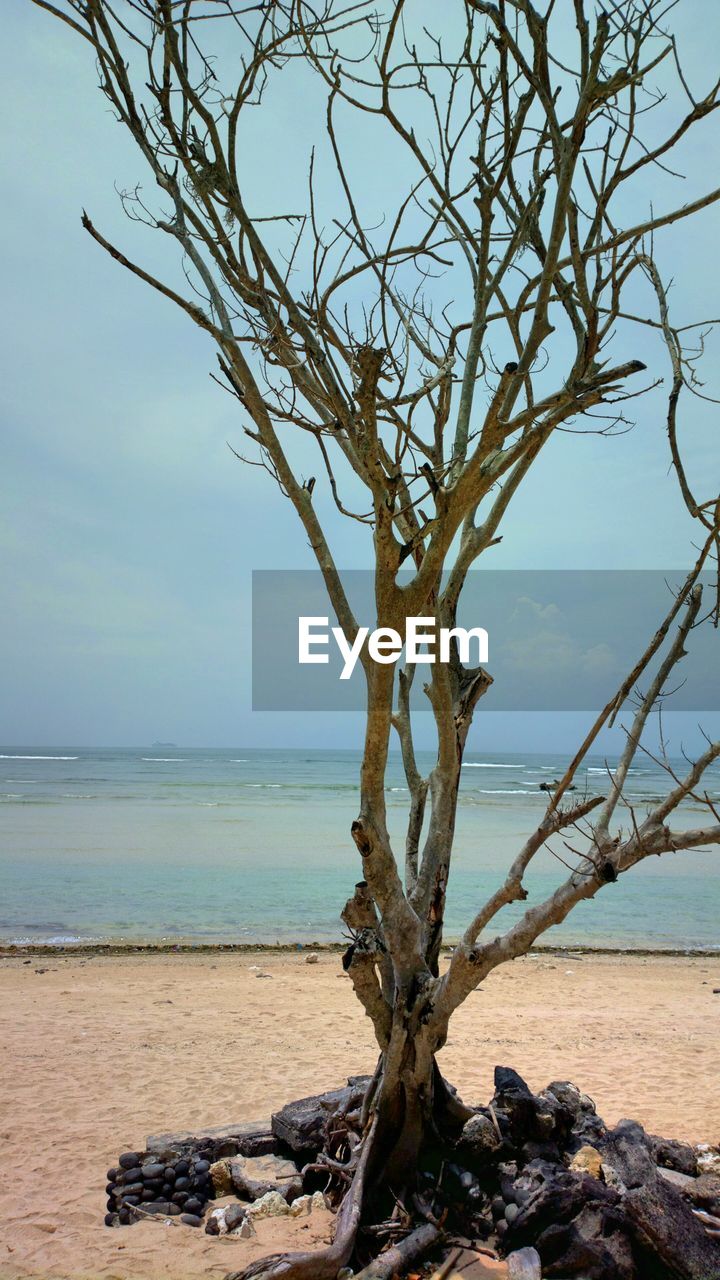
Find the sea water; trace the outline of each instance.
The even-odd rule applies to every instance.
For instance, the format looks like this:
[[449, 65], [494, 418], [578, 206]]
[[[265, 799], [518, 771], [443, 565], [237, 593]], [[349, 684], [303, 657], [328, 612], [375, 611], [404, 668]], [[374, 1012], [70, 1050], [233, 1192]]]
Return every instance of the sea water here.
[[[362, 872], [349, 830], [358, 808], [359, 755], [352, 751], [160, 748], [105, 749], [3, 747], [0, 751], [0, 939], [6, 943], [102, 941], [300, 942], [343, 940], [340, 910]], [[697, 850], [648, 859], [579, 907], [543, 940], [575, 946], [716, 949], [720, 946], [720, 859], [716, 851]], [[497, 887], [510, 861], [540, 819], [548, 798], [539, 785], [561, 776], [567, 762], [561, 755], [469, 755], [464, 763], [445, 934], [456, 938], [485, 898]], [[558, 836], [526, 877], [531, 903], [552, 890], [576, 858]], [[669, 787], [669, 776], [648, 759], [630, 773], [625, 795], [638, 817]], [[399, 756], [392, 756], [388, 778], [389, 822], [401, 864], [408, 793]], [[604, 793], [609, 783], [606, 761], [597, 757], [575, 780], [579, 792]], [[690, 805], [679, 825], [706, 825], [714, 820], [704, 809]], [[493, 924], [493, 933], [506, 928], [528, 903], [506, 908]], [[716, 764], [705, 778], [709, 795], [720, 800], [720, 766]], [[429, 770], [433, 758], [420, 752], [420, 766]], [[626, 827], [632, 823], [628, 809], [618, 813]]]

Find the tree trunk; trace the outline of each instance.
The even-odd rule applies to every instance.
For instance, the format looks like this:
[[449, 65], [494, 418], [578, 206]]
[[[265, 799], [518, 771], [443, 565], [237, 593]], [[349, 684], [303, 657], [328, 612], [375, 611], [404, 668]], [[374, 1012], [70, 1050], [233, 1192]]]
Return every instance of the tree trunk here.
[[[395, 1010], [388, 1049], [381, 1055], [373, 1103], [376, 1120], [373, 1161], [368, 1173], [368, 1193], [374, 1199], [390, 1194], [401, 1199], [414, 1193], [423, 1157], [432, 1157], [432, 1152], [454, 1138], [471, 1114], [443, 1078], [434, 1055], [438, 1047], [421, 1020], [425, 1012], [425, 1002], [420, 997], [411, 1012]], [[372, 1204], [371, 1214], [379, 1206]]]

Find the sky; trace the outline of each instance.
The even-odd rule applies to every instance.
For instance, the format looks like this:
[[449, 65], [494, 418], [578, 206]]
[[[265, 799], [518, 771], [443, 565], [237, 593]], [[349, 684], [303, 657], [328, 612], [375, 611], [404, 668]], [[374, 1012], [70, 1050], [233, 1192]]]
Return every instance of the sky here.
[[[252, 712], [250, 691], [251, 577], [252, 569], [308, 569], [314, 562], [292, 509], [264, 473], [235, 461], [227, 442], [240, 446], [241, 430], [234, 404], [210, 379], [215, 357], [210, 342], [183, 315], [111, 261], [80, 228], [82, 207], [103, 232], [148, 262], [164, 264], [165, 245], [124, 219], [115, 189], [141, 177], [141, 163], [97, 88], [93, 61], [77, 37], [23, 0], [4, 10], [0, 86], [4, 121], [0, 246], [3, 288], [0, 417], [3, 479], [0, 496], [0, 742], [29, 745], [138, 745], [159, 739], [189, 745], [355, 746], [361, 726], [358, 714]], [[528, 482], [491, 568], [681, 568], [690, 562], [692, 531], [668, 469], [661, 393], [639, 405], [635, 431], [613, 440], [564, 436], [551, 443]], [[662, 265], [674, 278], [672, 312], [679, 323], [717, 314], [720, 205], [664, 234], [657, 248]], [[266, 202], [280, 201], [302, 175], [315, 124], [298, 103], [291, 76], [268, 105], [268, 136], [292, 140], [290, 164], [268, 164], [267, 137], [251, 155]], [[572, 746], [577, 716], [480, 715], [471, 745], [502, 750]], [[709, 89], [716, 67], [720, 14], [712, 0], [679, 0], [676, 25], [693, 82]], [[682, 425], [692, 477], [717, 492], [716, 408], [696, 400], [685, 406]], [[715, 132], [704, 131], [686, 153], [680, 202], [717, 183]], [[368, 568], [368, 550], [344, 521], [329, 514], [331, 540], [341, 567]], [[641, 336], [638, 353], [664, 374], [663, 350], [652, 334]], [[719, 350], [711, 337], [704, 370], [712, 393]], [[374, 151], [373, 170], [383, 182], [383, 153]], [[692, 721], [678, 718], [678, 734], [692, 733]], [[419, 740], [429, 742], [429, 725], [423, 722]]]

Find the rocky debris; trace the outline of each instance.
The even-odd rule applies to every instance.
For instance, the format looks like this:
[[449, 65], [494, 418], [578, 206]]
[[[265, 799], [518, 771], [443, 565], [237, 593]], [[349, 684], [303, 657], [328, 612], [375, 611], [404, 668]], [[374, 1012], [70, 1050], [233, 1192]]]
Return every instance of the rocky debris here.
[[233, 1188], [230, 1165], [230, 1158], [225, 1158], [213, 1163], [210, 1168], [210, 1177], [216, 1199], [218, 1198], [232, 1194]]
[[[475, 1170], [489, 1199], [493, 1230], [498, 1249], [508, 1257], [517, 1249], [536, 1248], [544, 1277], [580, 1277], [589, 1280], [720, 1280], [720, 1254], [714, 1234], [720, 1227], [715, 1215], [720, 1179], [702, 1172], [704, 1155], [711, 1167], [719, 1153], [708, 1145], [694, 1149], [684, 1144], [648, 1135], [636, 1121], [623, 1120], [611, 1130], [604, 1125], [591, 1100], [568, 1082], [553, 1082], [538, 1096], [510, 1068], [497, 1068], [491, 1113], [503, 1142], [483, 1148], [490, 1135], [484, 1123], [468, 1122], [456, 1147], [458, 1163]], [[484, 1171], [468, 1137], [477, 1130], [479, 1153], [485, 1156]], [[454, 1176], [462, 1180], [462, 1168]]]
[[263, 1218], [289, 1216], [298, 1217], [311, 1212], [315, 1208], [325, 1208], [325, 1202], [321, 1192], [316, 1192], [310, 1195], [300, 1197], [291, 1204], [278, 1191], [270, 1191], [247, 1207], [246, 1215], [248, 1219], [255, 1221]]
[[213, 1209], [207, 1220], [205, 1228], [206, 1234], [213, 1235], [225, 1235], [236, 1231], [246, 1218], [247, 1206], [236, 1203], [233, 1203]]
[[472, 1167], [484, 1167], [495, 1158], [503, 1142], [502, 1134], [497, 1126], [486, 1113], [479, 1111], [465, 1123], [457, 1143], [458, 1150]]
[[640, 1267], [639, 1274], [644, 1274], [642, 1268], [644, 1263], [650, 1275], [659, 1258], [664, 1268], [663, 1275], [674, 1280], [720, 1280], [720, 1250], [686, 1203], [668, 1183], [658, 1177], [655, 1186], [645, 1186], [632, 1189], [623, 1200], [623, 1209], [632, 1225], [632, 1232]]
[[514, 1253], [507, 1254], [507, 1280], [542, 1280], [541, 1256], [540, 1258], [537, 1249], [515, 1249]]
[[543, 1272], [545, 1276], [581, 1276], [586, 1280], [628, 1280], [636, 1275], [631, 1241], [625, 1231], [622, 1215], [614, 1208], [588, 1203], [570, 1223], [547, 1229], [542, 1240]]
[[303, 1192], [303, 1181], [297, 1167], [293, 1162], [274, 1155], [267, 1155], [258, 1157], [233, 1157], [224, 1163], [228, 1166], [231, 1189], [242, 1199], [254, 1202], [270, 1191], [278, 1191], [289, 1203], [298, 1198]]
[[278, 1142], [272, 1131], [270, 1121], [260, 1120], [194, 1131], [150, 1135], [147, 1140], [147, 1154], [167, 1163], [177, 1158], [199, 1155], [213, 1163], [223, 1158], [236, 1155], [255, 1156], [278, 1153]]
[[[486, 1241], [507, 1259], [510, 1280], [537, 1280], [538, 1276], [581, 1280], [720, 1280], [720, 1149], [705, 1143], [697, 1147], [647, 1134], [638, 1123], [626, 1119], [609, 1129], [598, 1115], [593, 1101], [568, 1081], [554, 1081], [536, 1095], [512, 1068], [497, 1067], [493, 1100], [487, 1107], [476, 1107], [448, 1147], [428, 1150], [419, 1174], [418, 1203], [426, 1205], [457, 1236]], [[209, 1198], [237, 1196], [242, 1200], [213, 1207], [207, 1218], [207, 1235], [252, 1235], [257, 1218], [303, 1215], [327, 1203], [319, 1190], [315, 1156], [328, 1144], [327, 1154], [335, 1156], [337, 1135], [360, 1128], [360, 1111], [369, 1077], [350, 1077], [345, 1088], [293, 1102], [272, 1117], [270, 1125], [240, 1126], [151, 1139], [146, 1152], [125, 1152], [107, 1175], [107, 1226], [126, 1225], [147, 1214], [174, 1218], [193, 1226], [201, 1224]]]
[[292, 1202], [289, 1206], [290, 1212], [290, 1216], [297, 1217], [308, 1215], [315, 1209], [326, 1209], [326, 1205], [324, 1197], [321, 1192], [316, 1191], [311, 1194], [302, 1196]]
[[524, 1248], [510, 1254], [507, 1259], [507, 1268], [508, 1280], [542, 1280], [541, 1262], [540, 1257], [536, 1250], [532, 1248]]
[[570, 1169], [574, 1171], [586, 1172], [595, 1178], [604, 1180], [602, 1156], [593, 1146], [585, 1145], [578, 1150], [570, 1161]]
[[699, 1174], [708, 1174], [720, 1176], [720, 1148], [716, 1146], [714, 1147], [707, 1143], [699, 1143], [696, 1149], [697, 1153], [697, 1166]]
[[305, 963], [311, 965], [316, 965], [319, 961], [319, 957], [317, 953], [309, 953], [305, 958]]
[[714, 1174], [700, 1174], [694, 1182], [691, 1187], [687, 1188], [687, 1198], [693, 1202], [697, 1207], [703, 1208], [717, 1216], [720, 1215], [720, 1175]]
[[345, 1088], [298, 1100], [287, 1105], [271, 1117], [271, 1128], [275, 1138], [294, 1153], [312, 1157], [321, 1149], [325, 1130], [328, 1120], [338, 1114], [347, 1114], [359, 1109], [370, 1081], [370, 1076], [350, 1077]]
[[671, 1139], [664, 1139], [649, 1134], [650, 1146], [655, 1165], [693, 1177], [698, 1174], [698, 1152], [690, 1145]]
[[146, 1214], [184, 1218], [195, 1217], [200, 1221], [208, 1200], [215, 1194], [210, 1177], [210, 1162], [201, 1156], [181, 1157], [173, 1162], [163, 1163], [151, 1153], [128, 1152], [119, 1157], [118, 1166], [108, 1170], [106, 1187], [107, 1205], [106, 1226], [119, 1226], [130, 1225]]

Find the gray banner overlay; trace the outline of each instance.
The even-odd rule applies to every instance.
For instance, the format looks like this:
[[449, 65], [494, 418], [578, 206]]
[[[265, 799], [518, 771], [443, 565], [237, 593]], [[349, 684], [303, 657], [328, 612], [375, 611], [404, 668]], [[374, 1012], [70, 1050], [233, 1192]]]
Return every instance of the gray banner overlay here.
[[[457, 625], [487, 630], [489, 659], [485, 665], [495, 681], [480, 705], [487, 711], [587, 711], [604, 707], [647, 646], [685, 579], [685, 571], [546, 571], [476, 570], [468, 574]], [[346, 663], [331, 630], [338, 625], [319, 571], [263, 570], [252, 574], [252, 710], [312, 711], [359, 710], [365, 706], [365, 678], [359, 661], [349, 679], [340, 678]], [[708, 711], [720, 708], [720, 633], [708, 622], [691, 632], [687, 656], [677, 669], [665, 706], [673, 710]], [[374, 581], [371, 571], [350, 570], [341, 575], [358, 624], [375, 630]], [[315, 641], [308, 652], [328, 655], [328, 664], [302, 665], [299, 660], [299, 618], [327, 619], [327, 625], [310, 624], [312, 636], [328, 635], [328, 642]], [[418, 709], [429, 706], [422, 687], [432, 674], [431, 665], [417, 666], [412, 699]], [[708, 611], [713, 605], [713, 581], [707, 576], [705, 593]], [[478, 641], [470, 640], [471, 665], [477, 664]], [[639, 688], [646, 688], [650, 678], [646, 673]]]

